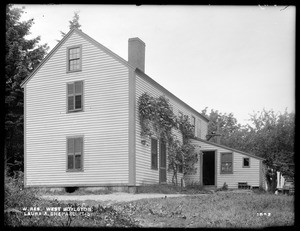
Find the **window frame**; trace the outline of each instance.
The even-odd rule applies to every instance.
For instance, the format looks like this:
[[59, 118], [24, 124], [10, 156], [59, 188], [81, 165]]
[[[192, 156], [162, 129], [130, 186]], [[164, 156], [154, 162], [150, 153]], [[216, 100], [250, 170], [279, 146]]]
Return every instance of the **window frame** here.
[[[233, 166], [234, 168], [233, 159], [233, 154], [234, 156], [233, 152], [224, 152], [220, 153], [220, 174], [233, 174]], [[231, 171], [222, 171], [222, 163], [225, 161], [222, 161], [222, 156], [227, 154], [231, 154]]]
[[[82, 71], [82, 45], [73, 45], [75, 46], [71, 46], [67, 47], [66, 56], [66, 72], [69, 73], [80, 71]], [[70, 50], [73, 49], [77, 49], [75, 48], [79, 48], [79, 68], [74, 70], [70, 70], [70, 60], [71, 62], [69, 55]], [[71, 59], [74, 60], [76, 59]]]
[[[67, 113], [72, 113], [77, 112], [84, 111], [84, 80], [79, 80], [77, 81], [67, 82], [66, 85], [66, 109]], [[81, 95], [75, 93], [75, 83], [78, 83], [76, 82], [81, 82], [82, 84], [81, 102], [81, 108], [79, 109], [75, 109], [76, 101], [76, 95]], [[72, 95], [74, 98], [73, 97], [74, 108], [73, 110], [69, 110], [69, 96], [71, 96], [68, 92], [68, 86], [69, 84], [73, 84], [74, 85], [73, 90], [74, 90]]]
[[[158, 140], [155, 138], [151, 138], [151, 169], [154, 170], [158, 170], [158, 147], [159, 149], [158, 144]], [[153, 153], [153, 149], [152, 144], [153, 146], [153, 141], [157, 142], [156, 143], [156, 153]], [[155, 163], [156, 163], [155, 167], [153, 164], [154, 157], [156, 159]], [[157, 155], [156, 156], [156, 157], [153, 156]]]
[[[84, 170], [84, 136], [82, 135], [79, 135], [75, 136], [67, 136], [66, 139], [66, 172], [83, 172]], [[81, 140], [82, 145], [81, 148], [81, 152], [80, 156], [81, 156], [80, 168], [76, 169], [75, 166], [75, 158], [76, 154], [75, 151], [75, 147], [74, 148], [74, 152], [73, 157], [74, 155], [73, 164], [73, 169], [69, 169], [68, 166], [68, 159], [69, 155], [68, 148], [68, 140], [73, 139], [77, 139], [80, 138]], [[75, 142], [74, 141], [74, 146], [75, 146]]]
[[[243, 157], [243, 168], [250, 168], [250, 157]], [[248, 166], [245, 166], [245, 161], [244, 163], [245, 159], [248, 159]]]

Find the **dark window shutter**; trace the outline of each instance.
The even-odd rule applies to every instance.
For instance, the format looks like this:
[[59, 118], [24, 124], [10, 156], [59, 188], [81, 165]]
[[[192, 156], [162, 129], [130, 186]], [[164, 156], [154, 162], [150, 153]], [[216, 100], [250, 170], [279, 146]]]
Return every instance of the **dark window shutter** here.
[[81, 167], [81, 160], [82, 156], [80, 155], [75, 155], [75, 169], [80, 169]]
[[74, 93], [74, 85], [72, 84], [67, 84], [68, 88], [68, 95], [73, 95]]
[[84, 82], [80, 81], [79, 82], [75, 82], [75, 94], [81, 94], [82, 92], [82, 83]]
[[151, 141], [151, 168], [157, 169], [157, 140], [152, 138]]
[[165, 143], [161, 141], [160, 143], [161, 147], [161, 152], [164, 154], [160, 155], [161, 161], [160, 160], [161, 166], [166, 167], [166, 145]]
[[73, 169], [74, 167], [74, 163], [73, 165], [74, 161], [74, 155], [68, 155], [68, 169]]
[[82, 138], [75, 138], [75, 152], [76, 154], [79, 153], [81, 154], [82, 150]]
[[74, 109], [74, 97], [72, 96], [68, 96], [68, 109], [69, 111]]
[[75, 139], [71, 138], [67, 140], [68, 146], [68, 154], [74, 154], [74, 140]]

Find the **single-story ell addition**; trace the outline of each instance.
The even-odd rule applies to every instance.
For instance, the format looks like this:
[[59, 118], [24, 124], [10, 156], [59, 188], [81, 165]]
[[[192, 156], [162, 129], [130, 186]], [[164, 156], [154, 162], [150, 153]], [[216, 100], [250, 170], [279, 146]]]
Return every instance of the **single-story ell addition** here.
[[[20, 84], [24, 89], [24, 179], [25, 187], [45, 187], [52, 188], [83, 187], [111, 187], [120, 188], [131, 191], [144, 184], [170, 183], [172, 178], [172, 172], [168, 170], [167, 145], [154, 136], [145, 140], [141, 136], [141, 126], [139, 122], [138, 99], [145, 92], [155, 97], [164, 96], [168, 99], [175, 115], [187, 115], [194, 127], [195, 137], [192, 141], [202, 153], [197, 164], [197, 173], [186, 176], [186, 182], [196, 182], [201, 184], [222, 187], [225, 181], [229, 188], [238, 188], [240, 182], [255, 187], [263, 185], [262, 166], [262, 158], [223, 146], [206, 141], [209, 120], [204, 116], [163, 87], [145, 73], [145, 43], [138, 38], [130, 38], [128, 44], [128, 62], [78, 29], [74, 28], [59, 42], [32, 73]], [[175, 131], [176, 135], [182, 140], [182, 133]], [[182, 178], [183, 174], [179, 171], [178, 178]]]

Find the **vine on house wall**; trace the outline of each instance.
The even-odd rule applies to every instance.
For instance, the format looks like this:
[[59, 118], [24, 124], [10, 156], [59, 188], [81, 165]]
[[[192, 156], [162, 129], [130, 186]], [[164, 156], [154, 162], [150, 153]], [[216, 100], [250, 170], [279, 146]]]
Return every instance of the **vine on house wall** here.
[[[158, 139], [161, 139], [168, 144], [168, 168], [173, 171], [172, 182], [177, 185], [177, 172], [181, 166], [184, 175], [194, 172], [195, 170], [194, 164], [198, 161], [197, 155], [194, 151], [194, 146], [190, 142], [190, 138], [194, 138], [194, 126], [189, 123], [188, 116], [184, 116], [179, 118], [174, 114], [171, 106], [165, 96], [161, 96], [157, 98], [153, 97], [146, 93], [145, 93], [140, 96], [138, 104], [139, 108], [139, 116], [141, 128], [141, 134], [142, 138], [151, 137], [155, 134]], [[172, 129], [180, 130], [183, 137], [183, 142], [180, 142], [172, 132]]]

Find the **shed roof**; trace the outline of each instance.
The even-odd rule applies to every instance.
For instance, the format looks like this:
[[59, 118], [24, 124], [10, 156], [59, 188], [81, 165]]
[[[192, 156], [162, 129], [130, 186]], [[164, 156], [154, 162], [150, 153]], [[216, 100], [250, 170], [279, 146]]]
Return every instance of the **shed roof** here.
[[193, 138], [192, 139], [199, 141], [215, 146], [226, 149], [230, 150], [234, 152], [240, 153], [244, 155], [248, 155], [247, 156], [255, 158], [261, 160], [265, 160], [264, 158], [257, 156], [253, 154], [248, 153], [235, 149], [219, 144], [207, 141], [208, 140], [204, 140], [197, 137]]

